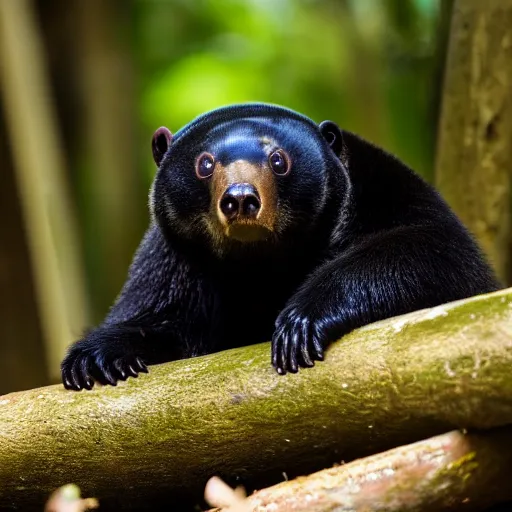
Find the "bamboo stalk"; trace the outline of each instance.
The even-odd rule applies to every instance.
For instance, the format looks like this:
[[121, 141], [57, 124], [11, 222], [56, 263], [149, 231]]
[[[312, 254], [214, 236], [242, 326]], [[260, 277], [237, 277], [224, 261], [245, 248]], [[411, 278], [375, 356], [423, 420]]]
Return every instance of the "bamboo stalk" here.
[[86, 325], [87, 316], [84, 286], [79, 250], [78, 233], [65, 177], [66, 169], [45, 68], [45, 57], [29, 0], [11, 1], [0, 1], [0, 60], [2, 65], [1, 80], [3, 99], [17, 175], [17, 179], [26, 227], [38, 302], [46, 345], [46, 362], [51, 378], [58, 381], [60, 372], [60, 362], [69, 343], [79, 336]]

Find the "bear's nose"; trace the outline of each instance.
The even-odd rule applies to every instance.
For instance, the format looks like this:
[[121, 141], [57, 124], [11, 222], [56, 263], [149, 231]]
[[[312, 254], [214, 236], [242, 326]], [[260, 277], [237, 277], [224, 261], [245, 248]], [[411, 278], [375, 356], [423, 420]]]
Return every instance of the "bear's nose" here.
[[261, 203], [258, 192], [254, 186], [247, 183], [235, 184], [229, 186], [224, 193], [220, 201], [220, 209], [226, 219], [231, 221], [240, 218], [252, 219], [256, 217], [261, 207]]

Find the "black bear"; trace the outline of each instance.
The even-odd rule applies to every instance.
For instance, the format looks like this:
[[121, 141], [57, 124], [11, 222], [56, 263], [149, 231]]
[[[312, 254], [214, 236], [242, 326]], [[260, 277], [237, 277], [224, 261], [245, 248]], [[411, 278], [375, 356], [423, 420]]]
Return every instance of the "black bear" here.
[[90, 389], [96, 381], [107, 385], [147, 371], [147, 365], [205, 354], [271, 339], [271, 362], [279, 373], [294, 372], [324, 358], [325, 347], [350, 330], [381, 319], [499, 289], [499, 284], [477, 244], [437, 192], [392, 155], [327, 120], [318, 125], [307, 117], [279, 106], [256, 103], [223, 107], [200, 116], [174, 135], [162, 127], [153, 136], [152, 147], [158, 170], [150, 195], [151, 223], [137, 251], [123, 289], [103, 323], [72, 345], [62, 364], [63, 384], [71, 390]]

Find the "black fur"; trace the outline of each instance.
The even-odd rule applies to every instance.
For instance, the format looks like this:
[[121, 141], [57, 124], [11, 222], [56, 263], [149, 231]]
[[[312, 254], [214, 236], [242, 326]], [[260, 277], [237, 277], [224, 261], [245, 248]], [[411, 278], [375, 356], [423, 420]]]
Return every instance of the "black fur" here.
[[[307, 118], [281, 107], [259, 104], [225, 107], [201, 116], [173, 136], [160, 130], [152, 147], [159, 168], [152, 191], [152, 222], [138, 249], [122, 292], [102, 325], [74, 344], [61, 365], [64, 385], [70, 389], [91, 389], [95, 380], [108, 385], [146, 370], [146, 365], [190, 357], [272, 339], [272, 364], [280, 373], [293, 372], [323, 359], [327, 345], [356, 327], [388, 317], [499, 289], [500, 285], [475, 242], [436, 191], [397, 159], [353, 134], [340, 130], [332, 121], [317, 125]], [[266, 158], [258, 141], [263, 135], [273, 138], [291, 156], [292, 168], [288, 176], [275, 176], [278, 195], [278, 214], [273, 237], [265, 241], [246, 243], [226, 238], [215, 232], [208, 180], [199, 180], [194, 171], [194, 161], [203, 150], [213, 154], [225, 165], [240, 158], [258, 164]]]

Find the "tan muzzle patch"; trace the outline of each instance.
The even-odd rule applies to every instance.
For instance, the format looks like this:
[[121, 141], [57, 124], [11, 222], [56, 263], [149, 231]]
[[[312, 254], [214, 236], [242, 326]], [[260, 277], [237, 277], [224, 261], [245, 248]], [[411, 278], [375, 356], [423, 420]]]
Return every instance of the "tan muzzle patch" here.
[[[274, 176], [270, 168], [265, 165], [254, 164], [243, 160], [238, 160], [226, 166], [217, 163], [211, 182], [212, 209], [226, 236], [242, 241], [254, 241], [266, 238], [272, 234], [274, 230], [277, 212], [277, 194]], [[228, 189], [232, 186], [246, 184], [254, 187], [260, 202], [259, 210], [255, 216], [249, 217], [243, 215], [231, 217], [227, 216], [221, 208], [221, 203]]]

